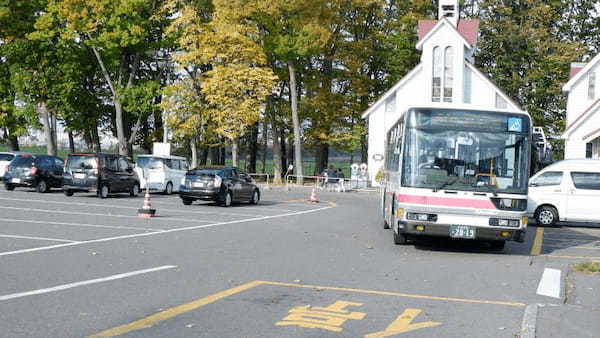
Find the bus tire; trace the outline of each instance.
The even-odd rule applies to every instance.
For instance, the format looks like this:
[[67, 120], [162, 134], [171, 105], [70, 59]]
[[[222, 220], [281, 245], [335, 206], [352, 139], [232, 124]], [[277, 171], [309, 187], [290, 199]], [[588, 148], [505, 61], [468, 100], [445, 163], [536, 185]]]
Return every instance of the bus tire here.
[[492, 250], [500, 251], [504, 250], [504, 249], [506, 242], [505, 240], [493, 240], [495, 241], [491, 241], [490, 244]]
[[403, 234], [398, 233], [395, 231], [393, 231], [394, 244], [399, 245], [405, 245], [407, 242], [407, 236]]

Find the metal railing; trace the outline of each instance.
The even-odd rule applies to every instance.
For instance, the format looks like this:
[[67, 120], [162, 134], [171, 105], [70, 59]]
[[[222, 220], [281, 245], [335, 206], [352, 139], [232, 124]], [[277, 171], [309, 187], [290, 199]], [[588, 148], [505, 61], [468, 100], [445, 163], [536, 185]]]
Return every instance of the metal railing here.
[[269, 183], [270, 177], [271, 176], [267, 173], [250, 173], [249, 176], [254, 177], [265, 177], [266, 187], [266, 189], [270, 189]]
[[290, 190], [290, 182], [291, 182], [293, 178], [295, 178], [297, 183], [298, 178], [303, 178], [303, 180], [312, 180], [312, 184], [309, 183], [309, 185], [313, 185], [313, 184], [318, 188], [320, 187], [320, 183], [324, 178], [323, 176], [319, 176], [299, 175], [294, 175], [290, 174], [285, 176], [286, 188], [288, 190]]

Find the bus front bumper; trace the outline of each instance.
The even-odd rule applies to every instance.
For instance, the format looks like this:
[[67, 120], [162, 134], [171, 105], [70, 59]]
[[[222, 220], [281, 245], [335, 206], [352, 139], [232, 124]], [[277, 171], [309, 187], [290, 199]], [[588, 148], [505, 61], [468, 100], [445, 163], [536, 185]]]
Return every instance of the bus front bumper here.
[[[455, 225], [425, 222], [397, 221], [398, 233], [410, 236], [423, 236], [446, 237], [451, 237], [451, 228]], [[474, 230], [474, 238], [460, 237], [454, 237], [457, 238], [464, 239], [487, 240], [513, 240], [519, 242], [524, 242], [526, 229], [525, 227], [517, 228], [510, 228], [486, 226], [468, 226]]]

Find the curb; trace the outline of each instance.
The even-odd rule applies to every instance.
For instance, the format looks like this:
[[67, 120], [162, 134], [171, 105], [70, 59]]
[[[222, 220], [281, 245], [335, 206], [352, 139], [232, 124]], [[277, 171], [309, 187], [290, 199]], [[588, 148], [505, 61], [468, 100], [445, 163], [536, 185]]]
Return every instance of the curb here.
[[536, 328], [537, 316], [539, 305], [537, 304], [529, 304], [525, 309], [525, 310], [522, 322], [520, 338], [535, 338], [536, 334]]

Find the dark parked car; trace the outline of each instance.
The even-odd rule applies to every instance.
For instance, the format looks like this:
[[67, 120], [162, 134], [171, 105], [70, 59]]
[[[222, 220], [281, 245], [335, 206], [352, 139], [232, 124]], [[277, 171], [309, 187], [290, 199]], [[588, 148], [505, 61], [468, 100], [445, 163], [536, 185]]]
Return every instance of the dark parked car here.
[[179, 195], [184, 205], [190, 205], [193, 201], [198, 200], [214, 201], [220, 203], [227, 208], [235, 202], [248, 202], [252, 204], [257, 204], [260, 198], [260, 190], [254, 183], [250, 176], [235, 167], [225, 167], [223, 168], [207, 168], [193, 169], [187, 172], [179, 191]]
[[120, 155], [99, 153], [73, 153], [68, 155], [65, 165], [64, 174], [63, 190], [66, 196], [71, 196], [76, 192], [97, 192], [100, 198], [107, 198], [110, 193], [123, 193], [127, 192], [132, 196], [137, 196], [140, 191], [140, 184], [138, 176], [134, 171], [134, 163], [128, 158]]
[[43, 193], [47, 192], [52, 188], [61, 188], [63, 180], [63, 169], [64, 163], [62, 159], [54, 156], [44, 155], [38, 155], [20, 154], [15, 156], [8, 166], [4, 178], [4, 182], [6, 190], [13, 190], [17, 187], [34, 187], [38, 192]]

